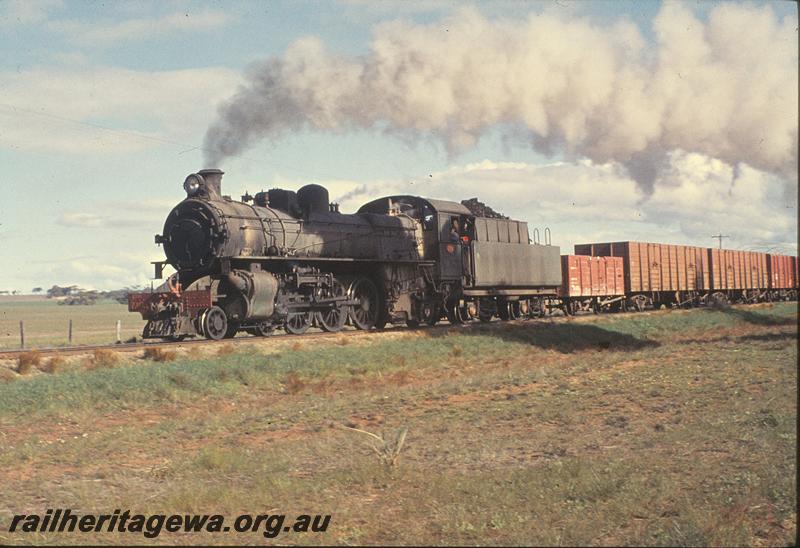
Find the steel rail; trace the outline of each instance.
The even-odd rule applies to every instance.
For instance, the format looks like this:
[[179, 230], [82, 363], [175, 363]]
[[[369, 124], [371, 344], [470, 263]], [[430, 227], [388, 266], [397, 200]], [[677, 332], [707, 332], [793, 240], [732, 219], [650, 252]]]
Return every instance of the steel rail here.
[[[86, 345], [21, 349], [0, 349], [0, 360], [16, 358], [25, 353], [35, 351], [41, 354], [75, 354], [90, 353], [96, 350], [106, 349], [121, 352], [133, 352], [152, 347], [177, 346], [195, 346], [229, 344], [241, 345], [256, 344], [272, 341], [293, 341], [337, 337], [359, 337], [402, 332], [406, 333], [450, 330], [457, 332], [461, 330], [528, 323], [544, 323], [554, 321], [562, 322], [578, 318], [600, 318], [604, 317], [615, 318], [658, 312], [658, 309], [643, 312], [631, 311], [606, 314], [582, 314], [575, 316], [556, 316], [534, 317], [512, 320], [504, 320], [494, 319], [490, 322], [471, 321], [467, 323], [459, 324], [444, 323], [434, 326], [409, 327], [401, 325], [391, 326], [378, 330], [361, 330], [353, 328], [335, 332], [319, 331], [297, 335], [285, 333], [275, 333], [266, 337], [256, 336], [245, 336], [219, 340], [201, 339], [189, 339], [181, 341], [145, 341], [133, 343], [116, 343], [101, 345]], [[696, 310], [700, 308], [683, 310]]]

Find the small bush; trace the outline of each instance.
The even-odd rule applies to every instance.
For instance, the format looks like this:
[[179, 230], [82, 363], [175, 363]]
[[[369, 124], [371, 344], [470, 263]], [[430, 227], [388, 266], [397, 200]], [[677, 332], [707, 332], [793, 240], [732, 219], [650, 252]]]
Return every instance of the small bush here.
[[178, 387], [184, 389], [189, 389], [192, 384], [190, 377], [184, 373], [178, 373], [169, 374], [170, 381]]
[[217, 355], [221, 356], [228, 355], [232, 354], [235, 350], [234, 346], [232, 344], [228, 343], [220, 347], [217, 351]]
[[283, 383], [286, 393], [291, 394], [296, 394], [306, 387], [306, 383], [294, 372], [290, 372], [285, 378]]
[[63, 367], [66, 362], [65, 358], [57, 354], [53, 356], [46, 362], [39, 367], [40, 370], [46, 373], [53, 374], [57, 373]]
[[25, 352], [19, 355], [18, 360], [17, 372], [22, 375], [29, 374], [34, 367], [38, 367], [41, 362], [41, 357], [40, 353], [34, 350], [34, 351]]
[[172, 361], [176, 359], [177, 353], [173, 350], [166, 349], [159, 347], [149, 348], [145, 349], [143, 357], [148, 360], [159, 362], [163, 362]]
[[106, 349], [95, 349], [92, 354], [88, 359], [86, 363], [86, 369], [107, 368], [113, 367], [120, 362], [120, 357], [118, 353], [114, 351]]

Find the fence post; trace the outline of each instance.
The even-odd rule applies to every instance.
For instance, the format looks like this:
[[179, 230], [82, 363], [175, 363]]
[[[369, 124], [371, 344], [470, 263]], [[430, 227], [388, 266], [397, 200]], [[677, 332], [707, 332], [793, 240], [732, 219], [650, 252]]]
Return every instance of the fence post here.
[[116, 339], [117, 344], [121, 344], [121, 320], [117, 320], [116, 325]]
[[21, 319], [19, 323], [20, 327], [20, 328], [21, 349], [25, 349], [25, 338], [24, 325], [24, 321], [22, 320]]
[[68, 336], [68, 345], [72, 345], [73, 335], [73, 323], [72, 319], [69, 319]]

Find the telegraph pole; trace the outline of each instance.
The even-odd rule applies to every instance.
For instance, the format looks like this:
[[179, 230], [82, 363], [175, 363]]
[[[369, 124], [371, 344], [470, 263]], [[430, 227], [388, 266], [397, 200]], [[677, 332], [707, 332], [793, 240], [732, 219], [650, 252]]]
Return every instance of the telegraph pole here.
[[722, 235], [721, 233], [717, 235], [712, 235], [711, 237], [719, 240], [719, 248], [722, 249], [722, 242], [723, 238], [727, 238], [731, 236], [727, 235]]

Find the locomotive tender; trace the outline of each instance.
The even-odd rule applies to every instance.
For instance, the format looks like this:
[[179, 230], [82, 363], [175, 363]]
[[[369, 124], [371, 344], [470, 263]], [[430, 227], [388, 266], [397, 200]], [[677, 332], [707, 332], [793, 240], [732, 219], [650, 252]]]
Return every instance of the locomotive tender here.
[[343, 214], [329, 200], [327, 189], [311, 183], [296, 192], [278, 188], [233, 200], [221, 193], [222, 170], [206, 169], [188, 176], [183, 184], [187, 195], [170, 213], [156, 242], [163, 245], [167, 260], [155, 263], [157, 279], [167, 263], [176, 270], [160, 291], [129, 294], [129, 310], [140, 312], [147, 321], [144, 338], [180, 339], [198, 334], [217, 341], [243, 331], [264, 336], [281, 327], [291, 334], [301, 334], [313, 325], [327, 331], [340, 331], [347, 322], [359, 329], [382, 328], [386, 323], [434, 324], [444, 315], [454, 324], [470, 319], [512, 318], [544, 310], [546, 299], [555, 297], [562, 280], [559, 247], [531, 242], [526, 222], [474, 216], [463, 204], [406, 195], [389, 196], [366, 203], [354, 214]]

